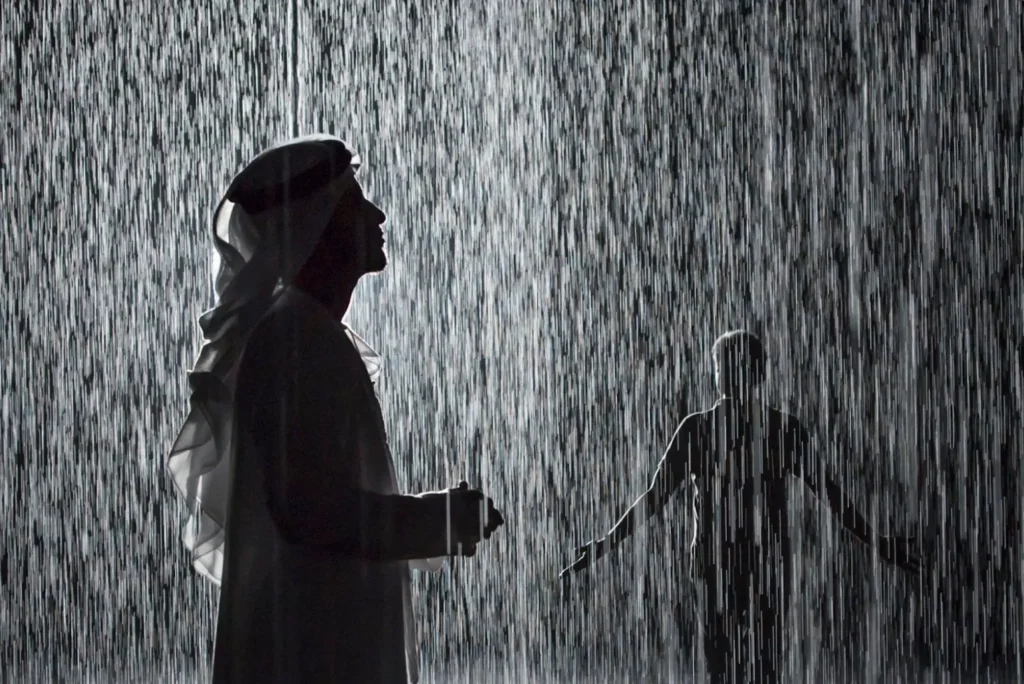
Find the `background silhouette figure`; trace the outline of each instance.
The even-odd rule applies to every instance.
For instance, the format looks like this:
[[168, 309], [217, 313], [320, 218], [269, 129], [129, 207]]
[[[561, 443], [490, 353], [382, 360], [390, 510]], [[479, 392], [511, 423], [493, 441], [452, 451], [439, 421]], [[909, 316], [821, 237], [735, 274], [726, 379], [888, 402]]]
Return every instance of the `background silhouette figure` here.
[[578, 549], [578, 559], [561, 573], [564, 578], [582, 570], [633, 534], [638, 524], [661, 512], [672, 495], [685, 483], [691, 491], [694, 532], [690, 546], [690, 570], [700, 620], [703, 651], [708, 674], [714, 682], [777, 682], [781, 680], [785, 639], [785, 615], [792, 596], [793, 558], [786, 495], [786, 478], [797, 477], [836, 514], [843, 526], [862, 542], [877, 549], [883, 560], [916, 574], [921, 566], [911, 538], [880, 537], [871, 527], [813, 453], [809, 434], [797, 418], [765, 404], [761, 396], [766, 364], [760, 338], [741, 329], [724, 334], [715, 342], [712, 352], [720, 398], [710, 410], [689, 415], [678, 427], [647, 491], [633, 505], [605, 537]]

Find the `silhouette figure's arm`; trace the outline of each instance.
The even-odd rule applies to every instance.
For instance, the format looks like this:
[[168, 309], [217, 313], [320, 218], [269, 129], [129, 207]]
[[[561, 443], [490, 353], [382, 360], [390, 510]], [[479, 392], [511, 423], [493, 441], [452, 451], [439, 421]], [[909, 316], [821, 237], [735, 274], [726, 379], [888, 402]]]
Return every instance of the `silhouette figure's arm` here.
[[831, 511], [839, 520], [842, 526], [860, 541], [869, 546], [876, 547], [880, 538], [864, 516], [856, 508], [852, 500], [832, 477], [829, 472], [811, 452], [809, 435], [801, 428], [796, 451], [796, 473], [819, 501], [826, 503]]
[[635, 532], [638, 526], [646, 522], [652, 517], [661, 513], [676, 490], [691, 475], [690, 455], [693, 451], [696, 431], [696, 419], [692, 416], [684, 420], [675, 433], [662, 459], [647, 491], [636, 500], [610, 531], [603, 541], [611, 548], [618, 546]]
[[839, 519], [843, 527], [865, 544], [872, 547], [877, 546], [880, 539], [867, 520], [855, 507], [852, 500], [842, 491], [838, 484], [826, 477], [825, 486], [825, 492], [829, 507]]

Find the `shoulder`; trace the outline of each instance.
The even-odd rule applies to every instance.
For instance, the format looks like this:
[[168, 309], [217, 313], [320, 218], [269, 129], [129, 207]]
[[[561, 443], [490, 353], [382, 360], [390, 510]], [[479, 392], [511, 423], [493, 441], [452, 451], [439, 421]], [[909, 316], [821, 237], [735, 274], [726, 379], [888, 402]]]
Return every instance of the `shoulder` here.
[[278, 297], [253, 328], [246, 342], [239, 371], [239, 382], [243, 382], [243, 377], [282, 375], [295, 379], [314, 370], [336, 373], [340, 370], [333, 367], [339, 356], [336, 341], [337, 333], [319, 317], [312, 315], [302, 307], [290, 302], [284, 297]]
[[278, 361], [291, 355], [298, 337], [301, 332], [301, 321], [290, 308], [281, 306], [276, 302], [257, 322], [251, 331], [245, 344], [242, 368], [267, 362], [273, 359]]
[[711, 411], [706, 411], [688, 414], [677, 426], [673, 441], [676, 451], [688, 456], [704, 448], [706, 437], [708, 433], [707, 427], [710, 421]]
[[254, 331], [254, 335], [261, 333], [272, 339], [276, 337], [289, 338], [299, 333], [306, 333], [316, 331], [324, 332], [331, 326], [325, 323], [322, 316], [317, 316], [302, 301], [291, 295], [289, 290], [285, 290], [276, 298], [258, 323]]
[[300, 348], [304, 350], [304, 355], [313, 355], [319, 347], [336, 344], [338, 335], [343, 335], [339, 326], [292, 296], [286, 290], [276, 298], [270, 307], [257, 323], [250, 336], [249, 343], [254, 348]]
[[691, 473], [700, 477], [704, 469], [702, 463], [708, 448], [707, 438], [708, 432], [707, 425], [709, 420], [707, 411], [688, 414], [678, 425], [672, 439], [668, 450], [664, 457], [664, 463], [677, 475]]
[[788, 412], [775, 408], [770, 408], [769, 413], [771, 417], [771, 422], [779, 432], [780, 432], [788, 439], [805, 440], [809, 433], [804, 425], [799, 418]]
[[688, 415], [681, 422], [678, 429], [685, 434], [696, 436], [702, 433], [705, 428], [709, 423], [712, 417], [714, 408], [706, 411], [695, 412]]
[[772, 408], [774, 418], [778, 427], [777, 438], [783, 451], [785, 460], [789, 468], [798, 473], [805, 471], [808, 466], [810, 455], [810, 432], [798, 417], [787, 412]]

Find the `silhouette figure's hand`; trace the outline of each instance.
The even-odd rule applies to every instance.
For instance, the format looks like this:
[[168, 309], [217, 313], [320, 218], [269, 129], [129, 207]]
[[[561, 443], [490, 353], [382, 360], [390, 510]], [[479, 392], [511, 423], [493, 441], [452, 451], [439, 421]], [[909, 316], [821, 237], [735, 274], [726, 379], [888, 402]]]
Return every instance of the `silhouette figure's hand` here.
[[573, 575], [589, 568], [593, 562], [597, 560], [604, 555], [606, 545], [602, 539], [577, 548], [575, 552], [577, 560], [569, 566], [565, 568], [560, 572], [559, 577], [564, 580], [568, 579]]
[[486, 497], [481, 491], [469, 488], [469, 484], [463, 481], [455, 488], [447, 490], [448, 504], [448, 531], [451, 546], [448, 551], [450, 555], [473, 556], [480, 541], [488, 539], [504, 522], [503, 516], [495, 507], [492, 499]]
[[879, 554], [884, 561], [912, 574], [918, 575], [921, 570], [921, 558], [917, 542], [914, 537], [884, 537], [879, 544]]

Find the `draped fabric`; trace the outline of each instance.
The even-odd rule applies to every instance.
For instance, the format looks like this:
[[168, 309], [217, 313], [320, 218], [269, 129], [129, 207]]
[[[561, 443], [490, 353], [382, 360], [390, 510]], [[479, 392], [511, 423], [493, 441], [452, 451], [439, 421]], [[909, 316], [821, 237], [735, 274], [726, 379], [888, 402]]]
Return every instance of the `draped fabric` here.
[[270, 306], [280, 286], [290, 281], [310, 256], [331, 219], [339, 201], [352, 186], [361, 160], [343, 141], [326, 135], [303, 137], [272, 148], [259, 155], [235, 177], [214, 213], [213, 229], [216, 305], [198, 320], [206, 339], [188, 379], [191, 387], [190, 410], [168, 456], [167, 469], [190, 514], [182, 535], [196, 571], [217, 585], [221, 579], [231, 466], [233, 392], [238, 362], [250, 332]]

